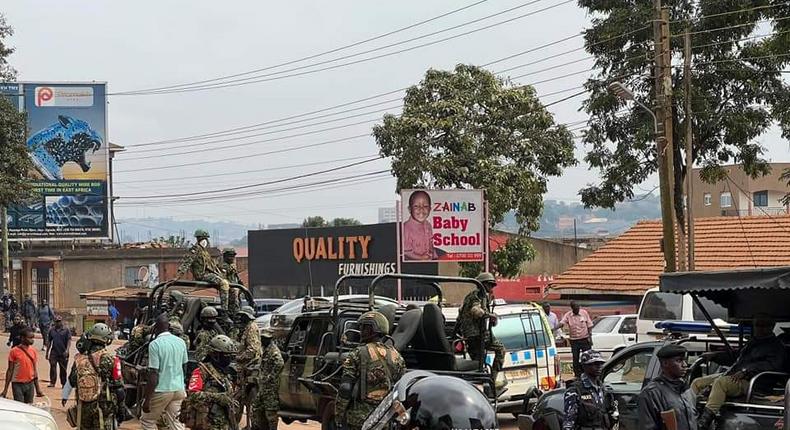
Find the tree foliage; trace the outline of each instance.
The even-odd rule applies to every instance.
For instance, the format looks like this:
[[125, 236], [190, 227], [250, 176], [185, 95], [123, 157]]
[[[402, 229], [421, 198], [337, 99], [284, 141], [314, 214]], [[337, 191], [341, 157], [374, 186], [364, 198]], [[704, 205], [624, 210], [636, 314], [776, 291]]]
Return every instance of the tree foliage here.
[[311, 216], [303, 220], [302, 227], [324, 227], [329, 226], [327, 222], [323, 217], [319, 216]]
[[[746, 172], [754, 177], [768, 173], [769, 168], [763, 157], [763, 149], [755, 139], [765, 133], [774, 121], [781, 126], [784, 138], [790, 137], [790, 92], [781, 72], [790, 60], [790, 21], [774, 19], [790, 16], [790, 3], [765, 0], [702, 0], [695, 2], [680, 0], [666, 0], [662, 3], [669, 8], [671, 34], [680, 36], [686, 27], [692, 34], [691, 92], [693, 143], [692, 157], [695, 163], [704, 167], [702, 175], [704, 180], [713, 181], [722, 174], [719, 166], [728, 163], [742, 163]], [[586, 50], [595, 56], [595, 67], [601, 69], [600, 75], [585, 84], [591, 94], [584, 104], [584, 110], [592, 116], [584, 140], [588, 150], [585, 160], [601, 171], [602, 181], [580, 191], [585, 206], [613, 207], [616, 202], [632, 198], [634, 186], [641, 183], [658, 170], [652, 118], [638, 107], [620, 100], [607, 90], [608, 83], [619, 80], [632, 90], [637, 100], [654, 108], [653, 30], [650, 22], [655, 19], [651, 1], [613, 2], [609, 0], [578, 0], [593, 18], [592, 25], [585, 33]], [[675, 205], [679, 220], [683, 219], [681, 189], [686, 172], [681, 149], [685, 147], [686, 118], [683, 112], [683, 67], [672, 67], [674, 129]], [[676, 65], [683, 52], [683, 37], [673, 36], [671, 46]]]
[[357, 226], [363, 224], [359, 220], [352, 218], [333, 218], [329, 223], [329, 225], [334, 227], [349, 226]]
[[168, 236], [162, 236], [153, 240], [154, 243], [162, 244], [168, 247], [173, 248], [188, 248], [191, 246], [191, 242], [187, 240], [184, 236], [180, 235], [170, 235]]
[[520, 263], [531, 257], [530, 245], [524, 238], [529, 232], [537, 230], [548, 177], [560, 175], [564, 167], [574, 165], [572, 134], [563, 126], [557, 124], [538, 99], [533, 88], [526, 86], [515, 86], [483, 69], [468, 65], [459, 65], [452, 71], [428, 70], [420, 83], [407, 89], [401, 116], [385, 115], [383, 124], [375, 126], [373, 131], [382, 155], [392, 159], [392, 170], [397, 179], [398, 188], [424, 187], [442, 189], [484, 189], [489, 207], [489, 218], [492, 226], [500, 222], [508, 211], [514, 210], [519, 226], [519, 235], [491, 255], [495, 270], [502, 276], [517, 276]]
[[363, 225], [359, 220], [352, 218], [335, 218], [330, 221], [328, 221], [321, 216], [312, 216], [305, 219], [302, 224], [302, 227], [330, 227], [353, 226]]

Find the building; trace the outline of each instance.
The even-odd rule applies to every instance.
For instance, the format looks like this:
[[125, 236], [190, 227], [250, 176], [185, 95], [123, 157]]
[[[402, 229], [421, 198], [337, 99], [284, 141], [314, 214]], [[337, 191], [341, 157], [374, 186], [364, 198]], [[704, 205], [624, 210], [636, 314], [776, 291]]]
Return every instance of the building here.
[[781, 200], [790, 190], [786, 181], [780, 181], [780, 176], [784, 170], [790, 168], [790, 163], [771, 163], [771, 174], [753, 179], [741, 169], [739, 165], [724, 166], [729, 178], [713, 184], [703, 182], [700, 178], [700, 169], [693, 169], [693, 209], [695, 218], [718, 216], [732, 216], [769, 215], [786, 214], [790, 213], [790, 207], [781, 204]]
[[378, 210], [378, 223], [386, 223], [397, 222], [397, 207], [379, 207]]
[[[610, 241], [550, 282], [549, 290], [566, 299], [619, 302], [623, 312], [636, 312], [642, 297], [647, 290], [658, 286], [659, 275], [664, 272], [664, 260], [661, 248], [662, 226], [660, 219], [640, 222], [623, 234]], [[790, 265], [790, 215], [773, 216], [754, 216], [697, 218], [695, 224], [695, 270], [702, 271], [783, 266]]]

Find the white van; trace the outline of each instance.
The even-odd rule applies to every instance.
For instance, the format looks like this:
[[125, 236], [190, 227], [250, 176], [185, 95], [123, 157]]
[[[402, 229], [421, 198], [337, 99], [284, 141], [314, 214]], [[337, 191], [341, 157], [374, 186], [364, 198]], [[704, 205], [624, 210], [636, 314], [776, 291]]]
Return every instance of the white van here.
[[[655, 328], [657, 322], [670, 320], [683, 321], [707, 321], [703, 313], [695, 304], [691, 296], [687, 294], [681, 295], [677, 294], [660, 292], [658, 288], [649, 289], [644, 296], [640, 306], [637, 322], [637, 342], [655, 341], [663, 338], [664, 334], [662, 330]], [[710, 314], [717, 326], [730, 326], [726, 321], [728, 316], [727, 309], [705, 298], [700, 297], [702, 304]]]

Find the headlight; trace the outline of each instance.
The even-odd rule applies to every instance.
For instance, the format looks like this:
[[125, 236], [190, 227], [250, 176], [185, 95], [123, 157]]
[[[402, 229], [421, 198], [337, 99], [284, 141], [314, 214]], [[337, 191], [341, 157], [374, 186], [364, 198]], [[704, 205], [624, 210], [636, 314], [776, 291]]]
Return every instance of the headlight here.
[[32, 414], [20, 414], [31, 424], [38, 430], [58, 430], [57, 426], [53, 419], [49, 417], [40, 415]]

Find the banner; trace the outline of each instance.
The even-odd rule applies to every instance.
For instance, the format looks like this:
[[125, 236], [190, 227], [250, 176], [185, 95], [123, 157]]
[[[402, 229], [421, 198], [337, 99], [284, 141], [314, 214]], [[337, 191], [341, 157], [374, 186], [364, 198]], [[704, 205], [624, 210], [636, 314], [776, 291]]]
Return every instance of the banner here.
[[468, 261], [483, 261], [485, 256], [485, 236], [486, 230], [483, 192], [479, 190], [438, 190], [410, 189], [401, 191], [401, 253], [403, 262]]
[[16, 92], [22, 100], [20, 105], [27, 114], [28, 129], [27, 146], [35, 168], [33, 186], [36, 195], [24, 204], [9, 208], [9, 236], [13, 239], [45, 239], [55, 240], [84, 238], [105, 239], [111, 238], [109, 196], [109, 146], [106, 123], [106, 83], [78, 84], [21, 83], [0, 85], [0, 89], [7, 98]]

